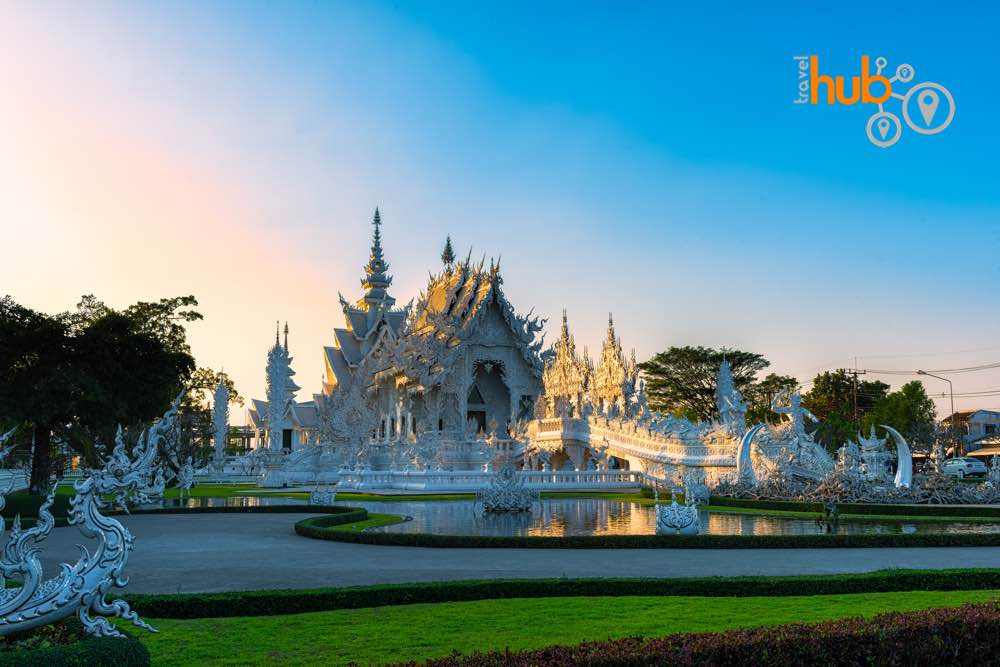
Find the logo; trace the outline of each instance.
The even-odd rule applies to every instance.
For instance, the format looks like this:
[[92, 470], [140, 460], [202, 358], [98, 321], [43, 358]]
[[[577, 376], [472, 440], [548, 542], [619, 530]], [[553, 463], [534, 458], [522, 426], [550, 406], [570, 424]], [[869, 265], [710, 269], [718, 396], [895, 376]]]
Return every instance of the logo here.
[[[898, 142], [902, 135], [904, 124], [918, 134], [929, 135], [940, 133], [950, 125], [955, 115], [955, 101], [949, 90], [939, 83], [925, 82], [912, 85], [903, 93], [898, 90], [900, 84], [909, 84], [915, 76], [915, 69], [909, 64], [900, 64], [891, 78], [882, 74], [888, 63], [886, 57], [875, 58], [875, 74], [871, 73], [869, 55], [861, 56], [861, 75], [850, 77], [850, 84], [843, 75], [821, 74], [818, 55], [807, 56], [793, 56], [797, 66], [798, 96], [793, 103], [814, 105], [827, 104], [853, 105], [857, 103], [874, 105], [878, 108], [867, 121], [866, 132], [870, 141], [877, 147], [887, 148]], [[895, 100], [899, 101], [898, 114], [885, 110], [887, 105], [897, 106]]]

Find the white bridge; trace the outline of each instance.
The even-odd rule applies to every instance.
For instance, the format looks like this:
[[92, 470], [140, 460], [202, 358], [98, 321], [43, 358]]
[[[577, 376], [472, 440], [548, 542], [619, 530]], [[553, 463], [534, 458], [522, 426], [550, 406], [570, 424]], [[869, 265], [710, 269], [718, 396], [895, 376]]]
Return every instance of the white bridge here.
[[707, 482], [713, 482], [736, 473], [736, 451], [739, 441], [716, 424], [691, 425], [686, 428], [668, 431], [658, 431], [635, 420], [592, 416], [577, 418], [550, 418], [535, 420], [528, 426], [528, 436], [535, 451], [548, 452], [551, 456], [550, 468], [557, 469], [569, 467], [581, 470], [600, 462], [669, 479], [677, 473], [682, 477], [690, 472]]

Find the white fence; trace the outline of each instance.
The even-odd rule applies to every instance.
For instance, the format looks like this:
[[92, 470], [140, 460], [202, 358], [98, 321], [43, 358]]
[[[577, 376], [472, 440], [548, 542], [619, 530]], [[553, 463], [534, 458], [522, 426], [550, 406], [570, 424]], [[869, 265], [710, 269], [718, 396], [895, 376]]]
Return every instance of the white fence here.
[[[389, 471], [353, 470], [341, 472], [337, 488], [357, 490], [453, 492], [474, 492], [487, 486], [494, 473], [479, 471]], [[541, 491], [582, 491], [637, 490], [642, 486], [644, 477], [642, 472], [625, 470], [595, 470], [591, 471], [519, 471], [515, 473], [523, 480], [528, 488]]]

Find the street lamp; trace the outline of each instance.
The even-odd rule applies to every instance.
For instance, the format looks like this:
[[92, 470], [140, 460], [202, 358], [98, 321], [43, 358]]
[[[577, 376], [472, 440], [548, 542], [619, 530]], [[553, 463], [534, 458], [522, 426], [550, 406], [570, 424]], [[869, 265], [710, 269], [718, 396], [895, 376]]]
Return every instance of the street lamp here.
[[[950, 402], [951, 407], [950, 422], [950, 428], [954, 436], [956, 434], [955, 423], [955, 415], [954, 398], [953, 385], [950, 379], [921, 370], [917, 370], [917, 374], [934, 378], [945, 381], [949, 384]], [[958, 456], [964, 454], [964, 449], [956, 436], [953, 455]]]

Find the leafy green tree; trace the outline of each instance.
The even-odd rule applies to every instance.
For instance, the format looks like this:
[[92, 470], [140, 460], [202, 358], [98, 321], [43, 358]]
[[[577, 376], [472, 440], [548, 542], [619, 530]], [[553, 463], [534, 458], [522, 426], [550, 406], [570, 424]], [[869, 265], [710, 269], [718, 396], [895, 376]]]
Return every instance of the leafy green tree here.
[[[878, 402], [886, 396], [889, 389], [888, 385], [879, 381], [860, 381], [855, 389], [854, 378], [843, 370], [823, 372], [814, 378], [811, 389], [802, 396], [802, 403], [819, 418], [820, 422], [813, 433], [814, 438], [829, 450], [833, 451], [855, 436], [860, 429], [864, 415], [871, 411]], [[855, 397], [857, 401], [857, 419], [855, 419]]]
[[48, 488], [55, 435], [61, 434], [74, 415], [73, 405], [74, 387], [68, 380], [72, 354], [71, 341], [66, 323], [57, 318], [18, 305], [9, 295], [0, 301], [0, 413], [7, 425], [18, 426], [30, 432], [32, 466], [29, 485], [32, 492], [39, 493]]
[[728, 360], [732, 370], [734, 386], [745, 396], [750, 396], [758, 372], [770, 365], [762, 355], [725, 348], [717, 350], [710, 348], [686, 346], [682, 347], [672, 347], [638, 366], [644, 373], [649, 403], [653, 409], [697, 420], [709, 420], [716, 414], [715, 395], [718, 369], [723, 360]]
[[182, 322], [200, 319], [200, 315], [186, 308], [197, 304], [191, 296], [150, 303], [141, 302], [119, 313], [91, 296], [85, 296], [74, 312], [51, 316], [36, 312], [19, 305], [7, 296], [0, 306], [0, 396], [0, 413], [4, 420], [33, 429], [31, 490], [38, 493], [47, 486], [52, 466], [53, 438], [82, 455], [88, 465], [96, 465], [105, 448], [112, 444], [117, 425], [138, 427], [160, 416], [194, 370], [194, 362], [186, 342]]
[[863, 424], [866, 429], [873, 425], [886, 424], [898, 430], [907, 440], [912, 449], [929, 450], [935, 437], [936, 410], [932, 399], [927, 395], [923, 384], [918, 381], [912, 381], [902, 386], [898, 391], [890, 393], [876, 403], [872, 410], [864, 417]]

